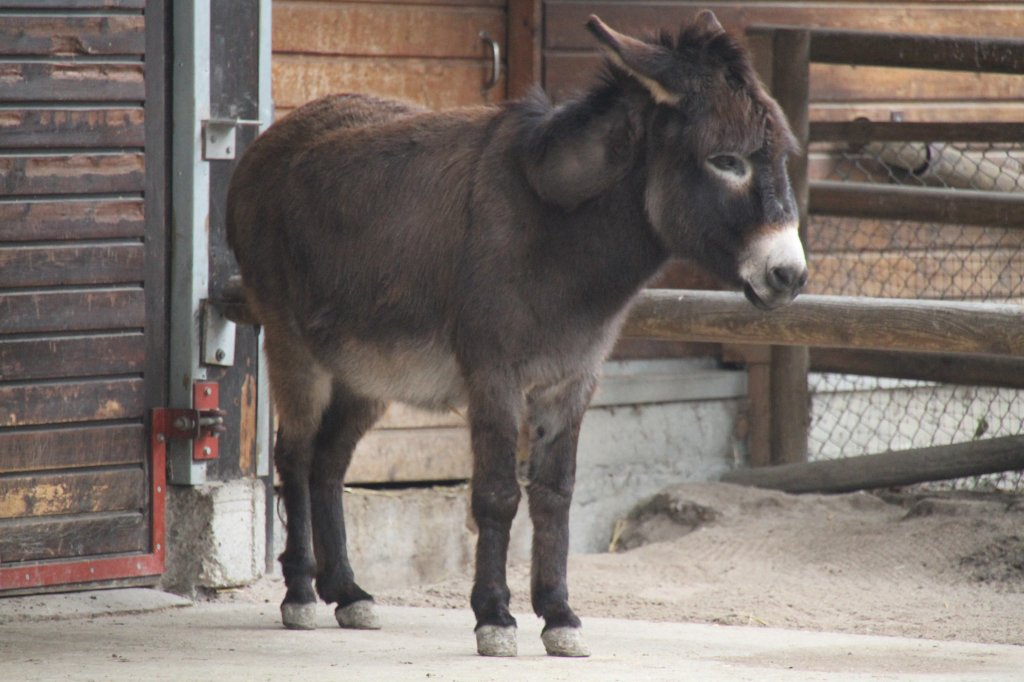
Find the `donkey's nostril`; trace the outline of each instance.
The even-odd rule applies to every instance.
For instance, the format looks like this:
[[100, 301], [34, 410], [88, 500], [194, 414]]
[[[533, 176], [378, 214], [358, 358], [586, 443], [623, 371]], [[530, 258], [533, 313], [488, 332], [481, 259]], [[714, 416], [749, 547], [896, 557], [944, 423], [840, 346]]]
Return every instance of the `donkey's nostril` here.
[[768, 275], [768, 283], [771, 288], [779, 292], [796, 292], [803, 288], [807, 281], [808, 277], [807, 269], [803, 267], [791, 266], [777, 266], [769, 270]]

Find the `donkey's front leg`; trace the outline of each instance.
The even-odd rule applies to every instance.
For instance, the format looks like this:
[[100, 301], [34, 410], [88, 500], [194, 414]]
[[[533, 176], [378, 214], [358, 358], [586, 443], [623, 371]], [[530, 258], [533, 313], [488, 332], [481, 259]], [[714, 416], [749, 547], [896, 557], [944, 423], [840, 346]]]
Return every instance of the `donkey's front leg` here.
[[549, 655], [579, 657], [590, 655], [580, 633], [581, 622], [568, 604], [567, 563], [569, 532], [569, 509], [574, 488], [577, 444], [581, 422], [595, 385], [593, 377], [588, 376], [565, 384], [532, 392], [528, 397], [528, 415], [531, 443], [528, 490], [530, 515], [533, 523], [531, 594], [533, 608], [546, 622], [541, 638]]
[[506, 566], [510, 529], [521, 495], [515, 472], [515, 453], [522, 402], [521, 394], [511, 382], [486, 380], [471, 390], [470, 413], [471, 438], [474, 462], [471, 503], [473, 516], [478, 528], [475, 577], [471, 598], [471, 604], [477, 619], [476, 633], [478, 653], [487, 656], [513, 656], [517, 655], [516, 622], [509, 609], [510, 594], [506, 579]]

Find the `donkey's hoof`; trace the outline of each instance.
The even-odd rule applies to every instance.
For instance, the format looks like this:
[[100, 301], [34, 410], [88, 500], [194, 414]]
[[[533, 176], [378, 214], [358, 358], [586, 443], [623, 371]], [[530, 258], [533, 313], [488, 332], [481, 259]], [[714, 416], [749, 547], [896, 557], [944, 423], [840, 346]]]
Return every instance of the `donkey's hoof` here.
[[583, 639], [579, 628], [569, 627], [555, 627], [544, 631], [541, 637], [548, 655], [564, 657], [590, 657], [590, 651]]
[[316, 629], [316, 602], [311, 603], [281, 603], [281, 610], [282, 622], [286, 628], [298, 630], [312, 630]]
[[482, 625], [476, 629], [477, 649], [479, 655], [498, 657], [517, 657], [517, 629], [513, 626]]
[[336, 607], [335, 616], [340, 627], [350, 629], [375, 630], [381, 629], [381, 623], [376, 613], [374, 602], [370, 600], [360, 600], [343, 607]]

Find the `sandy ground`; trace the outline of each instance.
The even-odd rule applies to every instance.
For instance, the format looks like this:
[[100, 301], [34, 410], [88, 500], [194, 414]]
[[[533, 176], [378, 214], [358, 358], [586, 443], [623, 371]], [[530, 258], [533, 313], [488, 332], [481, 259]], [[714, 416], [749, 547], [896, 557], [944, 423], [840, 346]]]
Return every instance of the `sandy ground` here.
[[[1000, 495], [906, 494], [789, 495], [722, 484], [701, 484], [672, 487], [619, 528], [618, 545], [637, 547], [620, 553], [571, 556], [569, 573], [571, 601], [579, 616], [756, 626], [1023, 645], [1024, 641], [1024, 498]], [[434, 585], [377, 593], [380, 603], [467, 609], [471, 580], [465, 575]], [[532, 617], [528, 599], [529, 566], [512, 566], [509, 574], [514, 613], [523, 621]], [[278, 585], [272, 597], [274, 604], [283, 592]]]

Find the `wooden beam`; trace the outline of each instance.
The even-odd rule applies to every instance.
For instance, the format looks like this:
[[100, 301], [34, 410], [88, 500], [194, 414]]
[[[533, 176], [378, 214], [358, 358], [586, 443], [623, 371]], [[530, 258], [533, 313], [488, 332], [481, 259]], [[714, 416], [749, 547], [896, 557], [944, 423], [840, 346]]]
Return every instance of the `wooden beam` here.
[[835, 493], [912, 484], [1024, 469], [1024, 436], [1019, 435], [945, 446], [930, 447], [832, 460], [739, 470], [727, 473], [721, 480], [725, 482], [797, 493]]
[[524, 96], [533, 85], [540, 84], [542, 59], [541, 55], [542, 15], [541, 0], [508, 0], [507, 37], [506, 42], [508, 75], [506, 81], [508, 99], [515, 99]]
[[866, 144], [870, 142], [904, 142], [908, 141], [929, 142], [945, 141], [956, 142], [1016, 142], [1024, 140], [1024, 123], [999, 123], [989, 122], [967, 123], [893, 122], [885, 121], [872, 121], [866, 118], [859, 118], [852, 121], [815, 121], [810, 124], [810, 140], [816, 142], [847, 142], [853, 144]]
[[[811, 62], [836, 64], [1018, 74], [1024, 71], [1024, 41], [1010, 39], [923, 35], [827, 29], [812, 30], [810, 56]], [[758, 26], [747, 29], [750, 33], [785, 30], [793, 28], [782, 26]]]
[[866, 219], [879, 219], [1016, 228], [1024, 227], [1021, 217], [1024, 213], [1024, 194], [960, 190], [926, 189], [879, 184], [851, 183], [832, 181], [811, 181], [810, 186], [809, 209], [812, 214], [860, 217]]
[[623, 330], [625, 336], [712, 342], [818, 346], [822, 347], [1024, 356], [1024, 307], [1010, 304], [980, 303], [808, 295], [799, 296], [792, 304], [773, 311], [760, 311], [736, 293], [671, 290], [647, 290], [638, 297]]
[[[788, 170], [797, 207], [801, 240], [806, 243], [809, 199], [808, 184], [808, 152], [810, 79], [809, 62], [811, 35], [808, 30], [781, 30], [774, 33], [772, 41], [772, 93], [788, 119], [792, 130], [800, 144], [800, 152], [789, 156]], [[809, 367], [808, 347], [799, 346], [774, 346], [771, 350], [771, 361], [769, 371], [770, 427], [771, 460], [773, 464], [805, 461], [807, 457], [810, 401], [807, 376]]]
[[897, 353], [886, 351], [817, 348], [811, 350], [810, 359], [812, 371], [898, 378], [971, 386], [988, 386], [1018, 389], [1024, 389], [1024, 358], [977, 355], [922, 353]]

